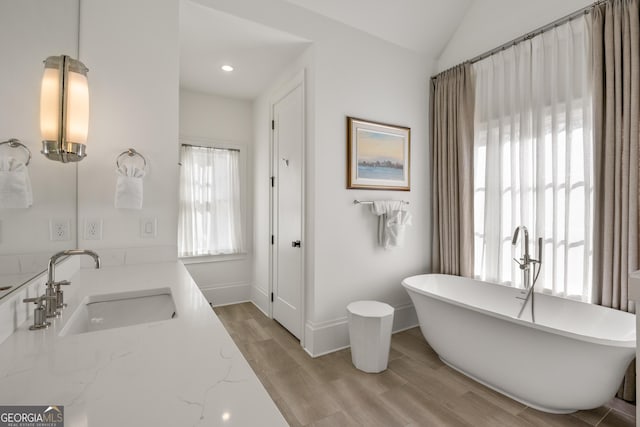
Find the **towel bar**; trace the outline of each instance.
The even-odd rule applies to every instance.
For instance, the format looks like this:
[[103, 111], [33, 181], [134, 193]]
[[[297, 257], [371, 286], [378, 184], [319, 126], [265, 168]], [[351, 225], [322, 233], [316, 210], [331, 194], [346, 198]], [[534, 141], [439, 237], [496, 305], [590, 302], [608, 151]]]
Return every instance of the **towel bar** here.
[[28, 166], [32, 157], [31, 151], [30, 150], [27, 146], [22, 143], [17, 139], [13, 138], [10, 139], [5, 141], [0, 142], [0, 146], [5, 144], [9, 144], [10, 147], [15, 148], [21, 147], [22, 148], [27, 152], [28, 158], [24, 166]]
[[131, 157], [138, 156], [142, 159], [144, 164], [143, 169], [144, 170], [146, 170], [147, 164], [146, 158], [141, 154], [133, 148], [129, 148], [118, 156], [116, 160], [116, 164], [117, 168], [120, 168], [120, 162], [122, 157], [124, 156]]
[[[355, 199], [353, 202], [354, 205], [361, 204], [372, 204], [375, 202], [373, 201], [363, 201]], [[409, 204], [409, 202], [407, 201], [401, 200], [400, 202], [404, 204]]]

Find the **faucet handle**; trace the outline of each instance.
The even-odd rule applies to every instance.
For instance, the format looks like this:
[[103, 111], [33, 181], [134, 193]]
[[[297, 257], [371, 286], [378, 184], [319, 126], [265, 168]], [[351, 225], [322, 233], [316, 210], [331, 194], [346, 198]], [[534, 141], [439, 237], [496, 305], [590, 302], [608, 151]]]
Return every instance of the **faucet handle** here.
[[53, 284], [55, 287], [56, 309], [62, 309], [64, 308], [68, 305], [64, 303], [64, 299], [63, 292], [61, 289], [61, 286], [67, 286], [72, 284], [69, 280], [63, 280], [58, 282], [54, 282]]
[[53, 282], [53, 284], [56, 288], [56, 291], [58, 291], [60, 290], [60, 286], [64, 285], [66, 286], [71, 285], [71, 282], [68, 280], [61, 280], [63, 281]]
[[45, 300], [55, 300], [56, 298], [55, 296], [51, 296], [41, 295], [41, 296], [23, 299], [24, 304], [25, 303], [30, 303], [32, 302], [36, 304], [41, 305], [43, 304]]
[[48, 300], [56, 300], [56, 296], [47, 296], [46, 294], [38, 297], [31, 298], [27, 298], [23, 299], [23, 302], [28, 303], [34, 303], [38, 306], [34, 310], [34, 324], [29, 327], [30, 331], [31, 330], [45, 329], [52, 324], [46, 320], [46, 310], [44, 306], [44, 302]]
[[512, 259], [518, 264], [520, 269], [523, 270], [529, 270], [529, 263], [533, 260], [529, 259], [528, 260], [528, 261], [523, 258], [522, 258], [519, 260], [515, 258]]

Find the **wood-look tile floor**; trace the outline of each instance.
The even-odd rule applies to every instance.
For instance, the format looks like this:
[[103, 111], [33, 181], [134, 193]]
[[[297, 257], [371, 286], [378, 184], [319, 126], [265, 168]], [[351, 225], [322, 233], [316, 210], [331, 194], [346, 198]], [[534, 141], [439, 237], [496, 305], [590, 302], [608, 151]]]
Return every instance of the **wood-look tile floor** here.
[[617, 409], [607, 406], [568, 415], [552, 415], [529, 408], [473, 381], [444, 365], [423, 338], [418, 327], [393, 335], [388, 370], [378, 374], [363, 373], [353, 367], [348, 349], [313, 359], [303, 350], [298, 341], [276, 322], [266, 317], [251, 302], [236, 305], [214, 308], [217, 314], [267, 390], [291, 426], [337, 427], [348, 426], [384, 427], [405, 426], [502, 426], [506, 427], [527, 426], [578, 426], [591, 427], [634, 426], [633, 406], [611, 402]]

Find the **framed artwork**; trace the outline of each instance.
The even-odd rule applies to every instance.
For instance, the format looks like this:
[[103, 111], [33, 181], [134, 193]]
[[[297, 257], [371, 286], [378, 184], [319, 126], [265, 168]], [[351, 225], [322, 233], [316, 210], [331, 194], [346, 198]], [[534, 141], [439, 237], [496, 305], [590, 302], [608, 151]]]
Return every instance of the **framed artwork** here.
[[347, 139], [348, 143], [347, 154], [347, 189], [369, 189], [410, 191], [410, 128], [363, 120], [347, 116]]

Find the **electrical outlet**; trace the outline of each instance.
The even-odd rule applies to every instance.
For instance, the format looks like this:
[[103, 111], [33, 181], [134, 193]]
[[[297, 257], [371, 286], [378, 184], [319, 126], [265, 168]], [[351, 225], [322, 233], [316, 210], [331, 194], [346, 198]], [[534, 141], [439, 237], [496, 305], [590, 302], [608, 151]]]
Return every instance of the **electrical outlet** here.
[[71, 228], [70, 224], [70, 220], [66, 219], [53, 219], [49, 221], [50, 229], [50, 241], [67, 241], [71, 240], [70, 232]]
[[141, 232], [141, 238], [156, 238], [157, 234], [157, 218], [141, 218], [140, 222]]
[[102, 240], [102, 219], [85, 219], [84, 226], [84, 240]]

